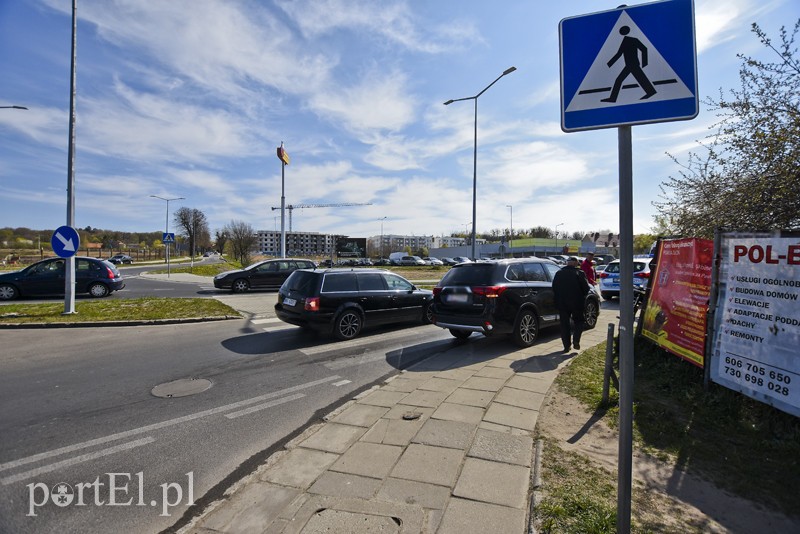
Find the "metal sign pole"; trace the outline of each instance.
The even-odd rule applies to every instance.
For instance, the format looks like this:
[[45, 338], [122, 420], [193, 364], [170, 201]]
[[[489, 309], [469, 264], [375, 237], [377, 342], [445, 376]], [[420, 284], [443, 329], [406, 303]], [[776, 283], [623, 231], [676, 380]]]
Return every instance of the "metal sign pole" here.
[[633, 322], [634, 317], [633, 304], [633, 224], [632, 207], [633, 203], [632, 186], [632, 152], [631, 125], [618, 127], [619, 177], [620, 255], [620, 309], [619, 340], [620, 396], [618, 470], [618, 493], [617, 534], [626, 534], [630, 532], [631, 522], [632, 461], [633, 386], [634, 379]]
[[[76, 54], [77, 6], [77, 0], [72, 1], [72, 43], [71, 66], [70, 111], [68, 155], [68, 176], [67, 193], [68, 197], [67, 208], [67, 225], [74, 228], [75, 224], [74, 160], [75, 156], [75, 125], [76, 119], [75, 104], [76, 82]], [[75, 259], [73, 255], [66, 259], [65, 280], [65, 301], [64, 314], [75, 314]]]

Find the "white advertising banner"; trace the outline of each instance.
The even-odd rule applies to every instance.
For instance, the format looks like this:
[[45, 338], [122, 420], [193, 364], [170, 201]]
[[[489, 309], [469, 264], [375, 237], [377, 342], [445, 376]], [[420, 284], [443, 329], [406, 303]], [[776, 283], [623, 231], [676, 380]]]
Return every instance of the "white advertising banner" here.
[[710, 380], [789, 413], [800, 417], [800, 236], [784, 237], [773, 234], [741, 236], [735, 234], [723, 234], [720, 243], [719, 291], [715, 315]]

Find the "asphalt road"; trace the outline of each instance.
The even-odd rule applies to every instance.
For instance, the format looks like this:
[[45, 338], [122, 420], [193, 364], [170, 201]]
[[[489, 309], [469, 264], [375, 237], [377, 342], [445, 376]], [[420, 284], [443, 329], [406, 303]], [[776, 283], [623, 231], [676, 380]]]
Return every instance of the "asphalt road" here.
[[[4, 331], [0, 374], [0, 532], [156, 532], [175, 524], [191, 503], [221, 492], [221, 487], [241, 476], [297, 431], [367, 385], [396, 372], [402, 365], [452, 348], [455, 342], [446, 331], [428, 325], [368, 331], [354, 341], [337, 343], [324, 336], [304, 334], [299, 329], [264, 319], [244, 319], [210, 323], [119, 328], [115, 327]], [[188, 385], [211, 383], [209, 390], [183, 397], [159, 398], [150, 393], [155, 386], [181, 379], [196, 379]], [[68, 484], [59, 495], [59, 483]]]

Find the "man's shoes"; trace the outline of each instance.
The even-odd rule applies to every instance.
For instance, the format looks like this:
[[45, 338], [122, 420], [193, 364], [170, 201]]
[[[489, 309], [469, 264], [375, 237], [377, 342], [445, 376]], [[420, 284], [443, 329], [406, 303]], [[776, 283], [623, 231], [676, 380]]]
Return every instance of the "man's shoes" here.
[[574, 342], [573, 344], [575, 349], [578, 350], [580, 350], [580, 343], [578, 342]]
[[570, 347], [569, 345], [565, 345], [562, 352], [566, 353], [570, 351]]

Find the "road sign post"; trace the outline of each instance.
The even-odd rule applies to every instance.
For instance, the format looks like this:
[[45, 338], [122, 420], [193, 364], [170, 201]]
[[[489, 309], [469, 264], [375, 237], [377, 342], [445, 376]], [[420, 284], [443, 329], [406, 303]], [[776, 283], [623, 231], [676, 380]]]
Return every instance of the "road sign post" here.
[[77, 231], [71, 226], [66, 225], [58, 228], [53, 234], [51, 238], [51, 246], [56, 255], [67, 260], [65, 263], [65, 307], [64, 314], [71, 314], [75, 313], [75, 294], [74, 257], [80, 245], [80, 237]]
[[618, 128], [620, 254], [620, 312], [619, 335], [620, 398], [617, 533], [629, 533], [631, 524], [633, 391], [634, 352], [633, 347], [633, 222], [631, 125], [693, 119], [698, 113], [698, 101], [693, 0], [667, 0], [563, 19], [559, 26], [561, 70], [561, 126], [563, 131], [570, 132], [614, 127]]
[[165, 257], [167, 266], [168, 278], [170, 275], [170, 244], [175, 243], [175, 238], [174, 233], [164, 232], [162, 235], [162, 241], [165, 245]]

